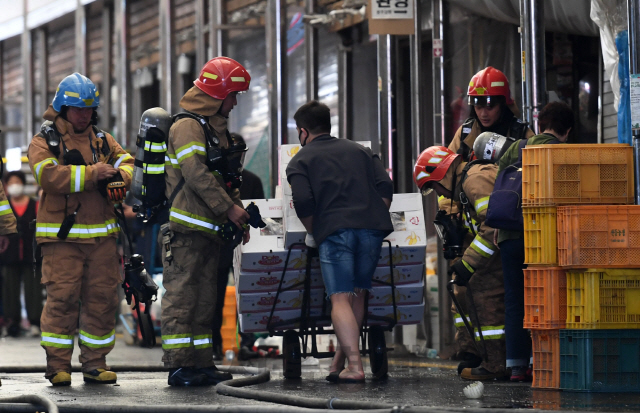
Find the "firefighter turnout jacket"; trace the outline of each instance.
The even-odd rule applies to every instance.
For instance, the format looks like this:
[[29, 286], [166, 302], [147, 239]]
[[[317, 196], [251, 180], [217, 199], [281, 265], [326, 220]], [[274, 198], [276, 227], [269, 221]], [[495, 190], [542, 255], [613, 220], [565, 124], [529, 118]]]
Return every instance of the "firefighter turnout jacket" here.
[[3, 185], [0, 185], [0, 235], [8, 235], [17, 233], [17, 221], [4, 191]]
[[[60, 153], [57, 158], [49, 147], [46, 138], [39, 134], [33, 138], [28, 150], [29, 165], [37, 182], [43, 189], [43, 193], [39, 208], [36, 229], [36, 238], [38, 243], [56, 242], [60, 241], [57, 234], [65, 217], [75, 211], [80, 206], [73, 226], [66, 241], [80, 243], [95, 243], [98, 237], [116, 237], [119, 230], [113, 206], [98, 190], [97, 175], [93, 173], [94, 153], [100, 162], [110, 164], [119, 170], [127, 188], [131, 182], [134, 158], [123, 149], [110, 134], [105, 133], [109, 150], [108, 155], [103, 154], [103, 140], [97, 137], [91, 127], [81, 133], [75, 133], [72, 124], [60, 117], [50, 104], [44, 115], [44, 119], [53, 121], [60, 135]], [[68, 150], [78, 149], [86, 165], [65, 165], [63, 161], [64, 147]]]
[[[170, 227], [172, 231], [183, 233], [197, 232], [208, 238], [221, 241], [217, 235], [220, 227], [227, 219], [226, 213], [233, 204], [242, 207], [238, 189], [230, 189], [217, 171], [210, 171], [206, 163], [207, 144], [203, 127], [193, 118], [181, 118], [170, 128], [165, 166], [166, 178], [166, 195], [168, 200], [183, 177], [185, 184], [175, 197], [170, 210]], [[222, 102], [193, 87], [185, 94], [180, 103], [181, 107], [188, 111], [207, 117], [209, 123], [219, 140], [221, 148], [228, 148], [227, 127], [227, 118], [217, 113]]]

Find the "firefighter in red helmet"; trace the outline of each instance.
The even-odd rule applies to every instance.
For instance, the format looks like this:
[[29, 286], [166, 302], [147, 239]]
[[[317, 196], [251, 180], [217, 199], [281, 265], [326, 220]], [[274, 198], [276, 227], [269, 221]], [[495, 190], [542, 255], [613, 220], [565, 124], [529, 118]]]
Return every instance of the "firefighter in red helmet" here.
[[[168, 222], [162, 225], [160, 237], [163, 244], [163, 282], [166, 292], [162, 299], [162, 330], [163, 363], [169, 370], [168, 384], [172, 386], [213, 385], [232, 378], [229, 373], [218, 371], [214, 364], [211, 326], [216, 306], [217, 270], [222, 239], [218, 234], [221, 224], [228, 220], [240, 227], [247, 222], [249, 215], [243, 208], [238, 189], [239, 183], [218, 172], [215, 165], [218, 153], [224, 157], [235, 152], [226, 126], [229, 113], [237, 103], [236, 94], [248, 90], [251, 77], [241, 64], [227, 57], [215, 57], [205, 64], [195, 84], [181, 99], [180, 106], [192, 115], [177, 118], [170, 130], [167, 147], [168, 161], [165, 166], [167, 199], [173, 199]], [[244, 240], [248, 242], [248, 232]]]
[[470, 81], [468, 89], [468, 103], [471, 107], [471, 115], [456, 132], [453, 139], [448, 148], [454, 152], [460, 154], [465, 162], [471, 160], [473, 145], [477, 136], [481, 133], [486, 131], [493, 132], [514, 140], [531, 137], [535, 134], [528, 128], [527, 124], [519, 119], [520, 113], [510, 94], [509, 82], [504, 73], [499, 70], [489, 66], [475, 74]]
[[[451, 203], [453, 199], [464, 199], [460, 214], [449, 215], [447, 219], [452, 225], [442, 225], [439, 231], [446, 240], [461, 236], [457, 229], [463, 228], [462, 220], [467, 221], [468, 240], [452, 254], [458, 258], [450, 268], [455, 284], [454, 293], [461, 307], [461, 314], [454, 305], [456, 333], [456, 343], [461, 353], [462, 361], [458, 367], [458, 372], [464, 380], [481, 380], [501, 378], [506, 375], [505, 358], [505, 325], [504, 282], [499, 249], [493, 243], [494, 229], [486, 225], [485, 221], [489, 198], [494, 187], [498, 166], [494, 164], [464, 161], [461, 155], [441, 146], [433, 146], [423, 151], [419, 157], [414, 168], [413, 180], [423, 193], [434, 191]], [[473, 338], [466, 329], [463, 318], [467, 320], [474, 330]]]

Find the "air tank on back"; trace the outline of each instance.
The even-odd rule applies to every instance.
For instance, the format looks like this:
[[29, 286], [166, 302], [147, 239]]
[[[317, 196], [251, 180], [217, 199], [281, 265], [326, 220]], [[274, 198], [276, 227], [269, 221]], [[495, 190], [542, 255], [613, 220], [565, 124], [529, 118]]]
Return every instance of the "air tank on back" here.
[[145, 111], [141, 117], [140, 126], [136, 143], [136, 150], [134, 171], [131, 189], [134, 197], [143, 202], [143, 207], [154, 206], [163, 201], [165, 192], [164, 175], [165, 158], [167, 147], [166, 145], [170, 128], [172, 124], [172, 116], [165, 110], [159, 107], [155, 107]]

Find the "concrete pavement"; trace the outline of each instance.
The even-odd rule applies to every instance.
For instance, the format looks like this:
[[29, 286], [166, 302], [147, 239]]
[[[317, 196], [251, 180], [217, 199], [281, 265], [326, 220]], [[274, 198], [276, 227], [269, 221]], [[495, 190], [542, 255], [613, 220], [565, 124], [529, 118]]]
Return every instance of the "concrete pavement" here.
[[[482, 408], [486, 411], [496, 411], [500, 409], [541, 409], [571, 411], [640, 411], [640, 394], [619, 394], [573, 393], [557, 391], [531, 390], [529, 383], [485, 382], [484, 396], [480, 399], [467, 399], [461, 390], [469, 383], [459, 379], [455, 374], [455, 363], [431, 359], [411, 357], [395, 358], [390, 358], [389, 380], [379, 382], [368, 380], [363, 384], [336, 385], [325, 381], [329, 360], [320, 360], [318, 365], [304, 366], [301, 380], [287, 380], [282, 377], [282, 362], [278, 359], [256, 359], [241, 364], [271, 368], [271, 381], [248, 387], [252, 389], [291, 395], [326, 399], [359, 400], [402, 406], [423, 406], [471, 410]], [[186, 388], [172, 388], [167, 385], [167, 373], [162, 370], [160, 346], [150, 349], [126, 345], [119, 336], [115, 348], [108, 357], [109, 364], [118, 374], [118, 384], [100, 386], [83, 384], [81, 373], [72, 373], [72, 387], [53, 388], [44, 377], [45, 355], [37, 338], [6, 338], [0, 340], [0, 376], [2, 383], [0, 398], [26, 394], [34, 394], [47, 397], [61, 406], [75, 407], [82, 411], [83, 406], [136, 406], [147, 405], [176, 406], [255, 406], [255, 411], [275, 404], [217, 394], [214, 387]], [[73, 366], [80, 369], [75, 348]]]

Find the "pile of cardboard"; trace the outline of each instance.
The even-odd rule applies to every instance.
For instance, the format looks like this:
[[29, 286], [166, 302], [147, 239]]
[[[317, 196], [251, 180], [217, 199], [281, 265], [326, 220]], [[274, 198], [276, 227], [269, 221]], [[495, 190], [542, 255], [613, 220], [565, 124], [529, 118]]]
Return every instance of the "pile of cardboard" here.
[[[290, 187], [286, 179], [286, 167], [301, 145], [282, 145], [279, 170], [282, 199], [252, 200], [244, 203], [255, 202], [268, 225], [262, 229], [251, 228], [250, 242], [237, 248], [234, 260], [234, 269], [240, 328], [244, 332], [258, 332], [267, 331], [267, 325], [277, 292], [282, 280], [281, 290], [271, 322], [300, 318], [303, 295], [303, 286], [283, 293], [283, 288], [302, 282], [306, 275], [307, 248], [302, 245], [291, 246], [304, 243], [306, 231], [296, 215]], [[384, 242], [374, 279], [389, 282], [391, 275], [396, 286], [395, 296], [398, 324], [415, 324], [422, 320], [425, 305], [424, 296], [426, 236], [421, 195], [416, 193], [394, 195], [390, 211], [395, 230], [386, 238], [391, 244]], [[390, 286], [377, 284], [375, 280], [369, 298], [369, 314], [393, 317], [393, 303]], [[312, 315], [321, 315], [325, 293], [319, 262], [315, 257], [310, 270], [310, 306]], [[284, 272], [287, 253], [289, 257], [286, 273]]]

